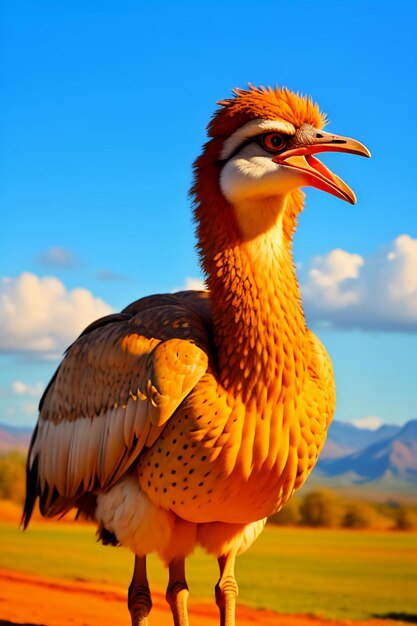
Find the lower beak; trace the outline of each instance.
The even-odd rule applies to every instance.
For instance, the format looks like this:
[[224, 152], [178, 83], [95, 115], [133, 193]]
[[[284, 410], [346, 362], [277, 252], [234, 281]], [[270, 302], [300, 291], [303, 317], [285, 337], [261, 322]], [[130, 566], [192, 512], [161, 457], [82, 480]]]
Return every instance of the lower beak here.
[[332, 194], [353, 204], [356, 202], [355, 194], [344, 181], [333, 173], [312, 154], [323, 152], [344, 152], [369, 157], [370, 153], [364, 145], [353, 139], [335, 135], [310, 127], [302, 127], [288, 150], [277, 155], [272, 160], [277, 164], [297, 170], [305, 180], [305, 184], [309, 185]]

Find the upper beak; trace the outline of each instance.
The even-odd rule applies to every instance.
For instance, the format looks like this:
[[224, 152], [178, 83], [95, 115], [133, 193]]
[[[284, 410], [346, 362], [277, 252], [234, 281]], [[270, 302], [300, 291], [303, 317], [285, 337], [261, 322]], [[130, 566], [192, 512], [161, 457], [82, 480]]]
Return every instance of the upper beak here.
[[323, 152], [344, 152], [369, 157], [371, 156], [367, 148], [357, 140], [332, 134], [316, 129], [311, 126], [303, 125], [297, 132], [289, 148], [271, 159], [280, 165], [293, 168], [302, 174], [306, 184], [330, 193], [353, 204], [357, 201], [354, 193], [343, 180], [334, 174], [312, 154]]

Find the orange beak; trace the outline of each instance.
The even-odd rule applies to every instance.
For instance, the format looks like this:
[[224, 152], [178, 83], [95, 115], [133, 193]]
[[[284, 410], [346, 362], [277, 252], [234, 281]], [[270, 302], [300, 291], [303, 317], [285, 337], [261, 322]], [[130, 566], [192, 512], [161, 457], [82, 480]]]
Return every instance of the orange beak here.
[[305, 184], [330, 193], [353, 204], [357, 201], [355, 195], [343, 180], [334, 174], [312, 154], [323, 152], [344, 152], [369, 157], [370, 153], [364, 145], [353, 139], [335, 135], [304, 125], [295, 136], [290, 148], [271, 159], [279, 165], [297, 170], [305, 180]]

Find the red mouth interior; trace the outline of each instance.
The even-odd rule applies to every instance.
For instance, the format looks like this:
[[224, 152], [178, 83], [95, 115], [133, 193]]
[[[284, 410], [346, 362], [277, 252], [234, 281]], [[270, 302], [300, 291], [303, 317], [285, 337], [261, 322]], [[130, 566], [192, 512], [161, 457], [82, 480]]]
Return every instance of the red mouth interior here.
[[330, 182], [334, 184], [335, 183], [335, 179], [332, 173], [322, 162], [317, 159], [311, 154], [306, 154], [305, 158], [308, 164], [312, 169], [316, 170], [319, 174]]

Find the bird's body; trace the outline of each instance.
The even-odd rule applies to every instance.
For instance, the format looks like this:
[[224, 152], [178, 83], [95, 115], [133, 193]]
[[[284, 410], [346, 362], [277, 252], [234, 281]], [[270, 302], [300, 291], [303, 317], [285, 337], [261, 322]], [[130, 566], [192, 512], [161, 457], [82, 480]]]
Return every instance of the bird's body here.
[[[168, 595], [176, 625], [186, 626], [184, 559], [198, 543], [219, 559], [221, 578], [216, 592], [223, 626], [234, 624], [234, 597], [237, 591], [232, 570], [235, 556], [246, 549], [261, 532], [266, 518], [284, 505], [314, 467], [334, 411], [335, 393], [331, 363], [321, 343], [306, 326], [291, 251], [292, 236], [304, 199], [298, 187], [306, 182], [306, 169], [288, 184], [288, 163], [300, 168], [300, 155], [334, 148], [333, 144], [351, 142], [343, 151], [366, 154], [359, 143], [317, 132], [324, 120], [314, 104], [289, 92], [250, 89], [225, 102], [209, 126], [210, 139], [196, 165], [194, 196], [199, 246], [209, 290], [148, 297], [134, 303], [122, 312], [92, 324], [71, 347], [44, 395], [28, 461], [28, 488], [24, 519], [27, 524], [37, 495], [44, 516], [61, 514], [74, 506], [97, 521], [101, 538], [128, 546], [137, 556], [129, 600], [133, 624], [145, 624], [150, 605], [143, 558], [155, 550], [170, 568]], [[305, 167], [314, 170], [322, 188], [352, 201], [347, 187], [311, 156]], [[277, 168], [283, 166], [285, 184], [279, 193], [273, 193]], [[282, 150], [269, 143], [259, 145], [258, 137], [276, 144], [284, 132], [290, 137]]]

